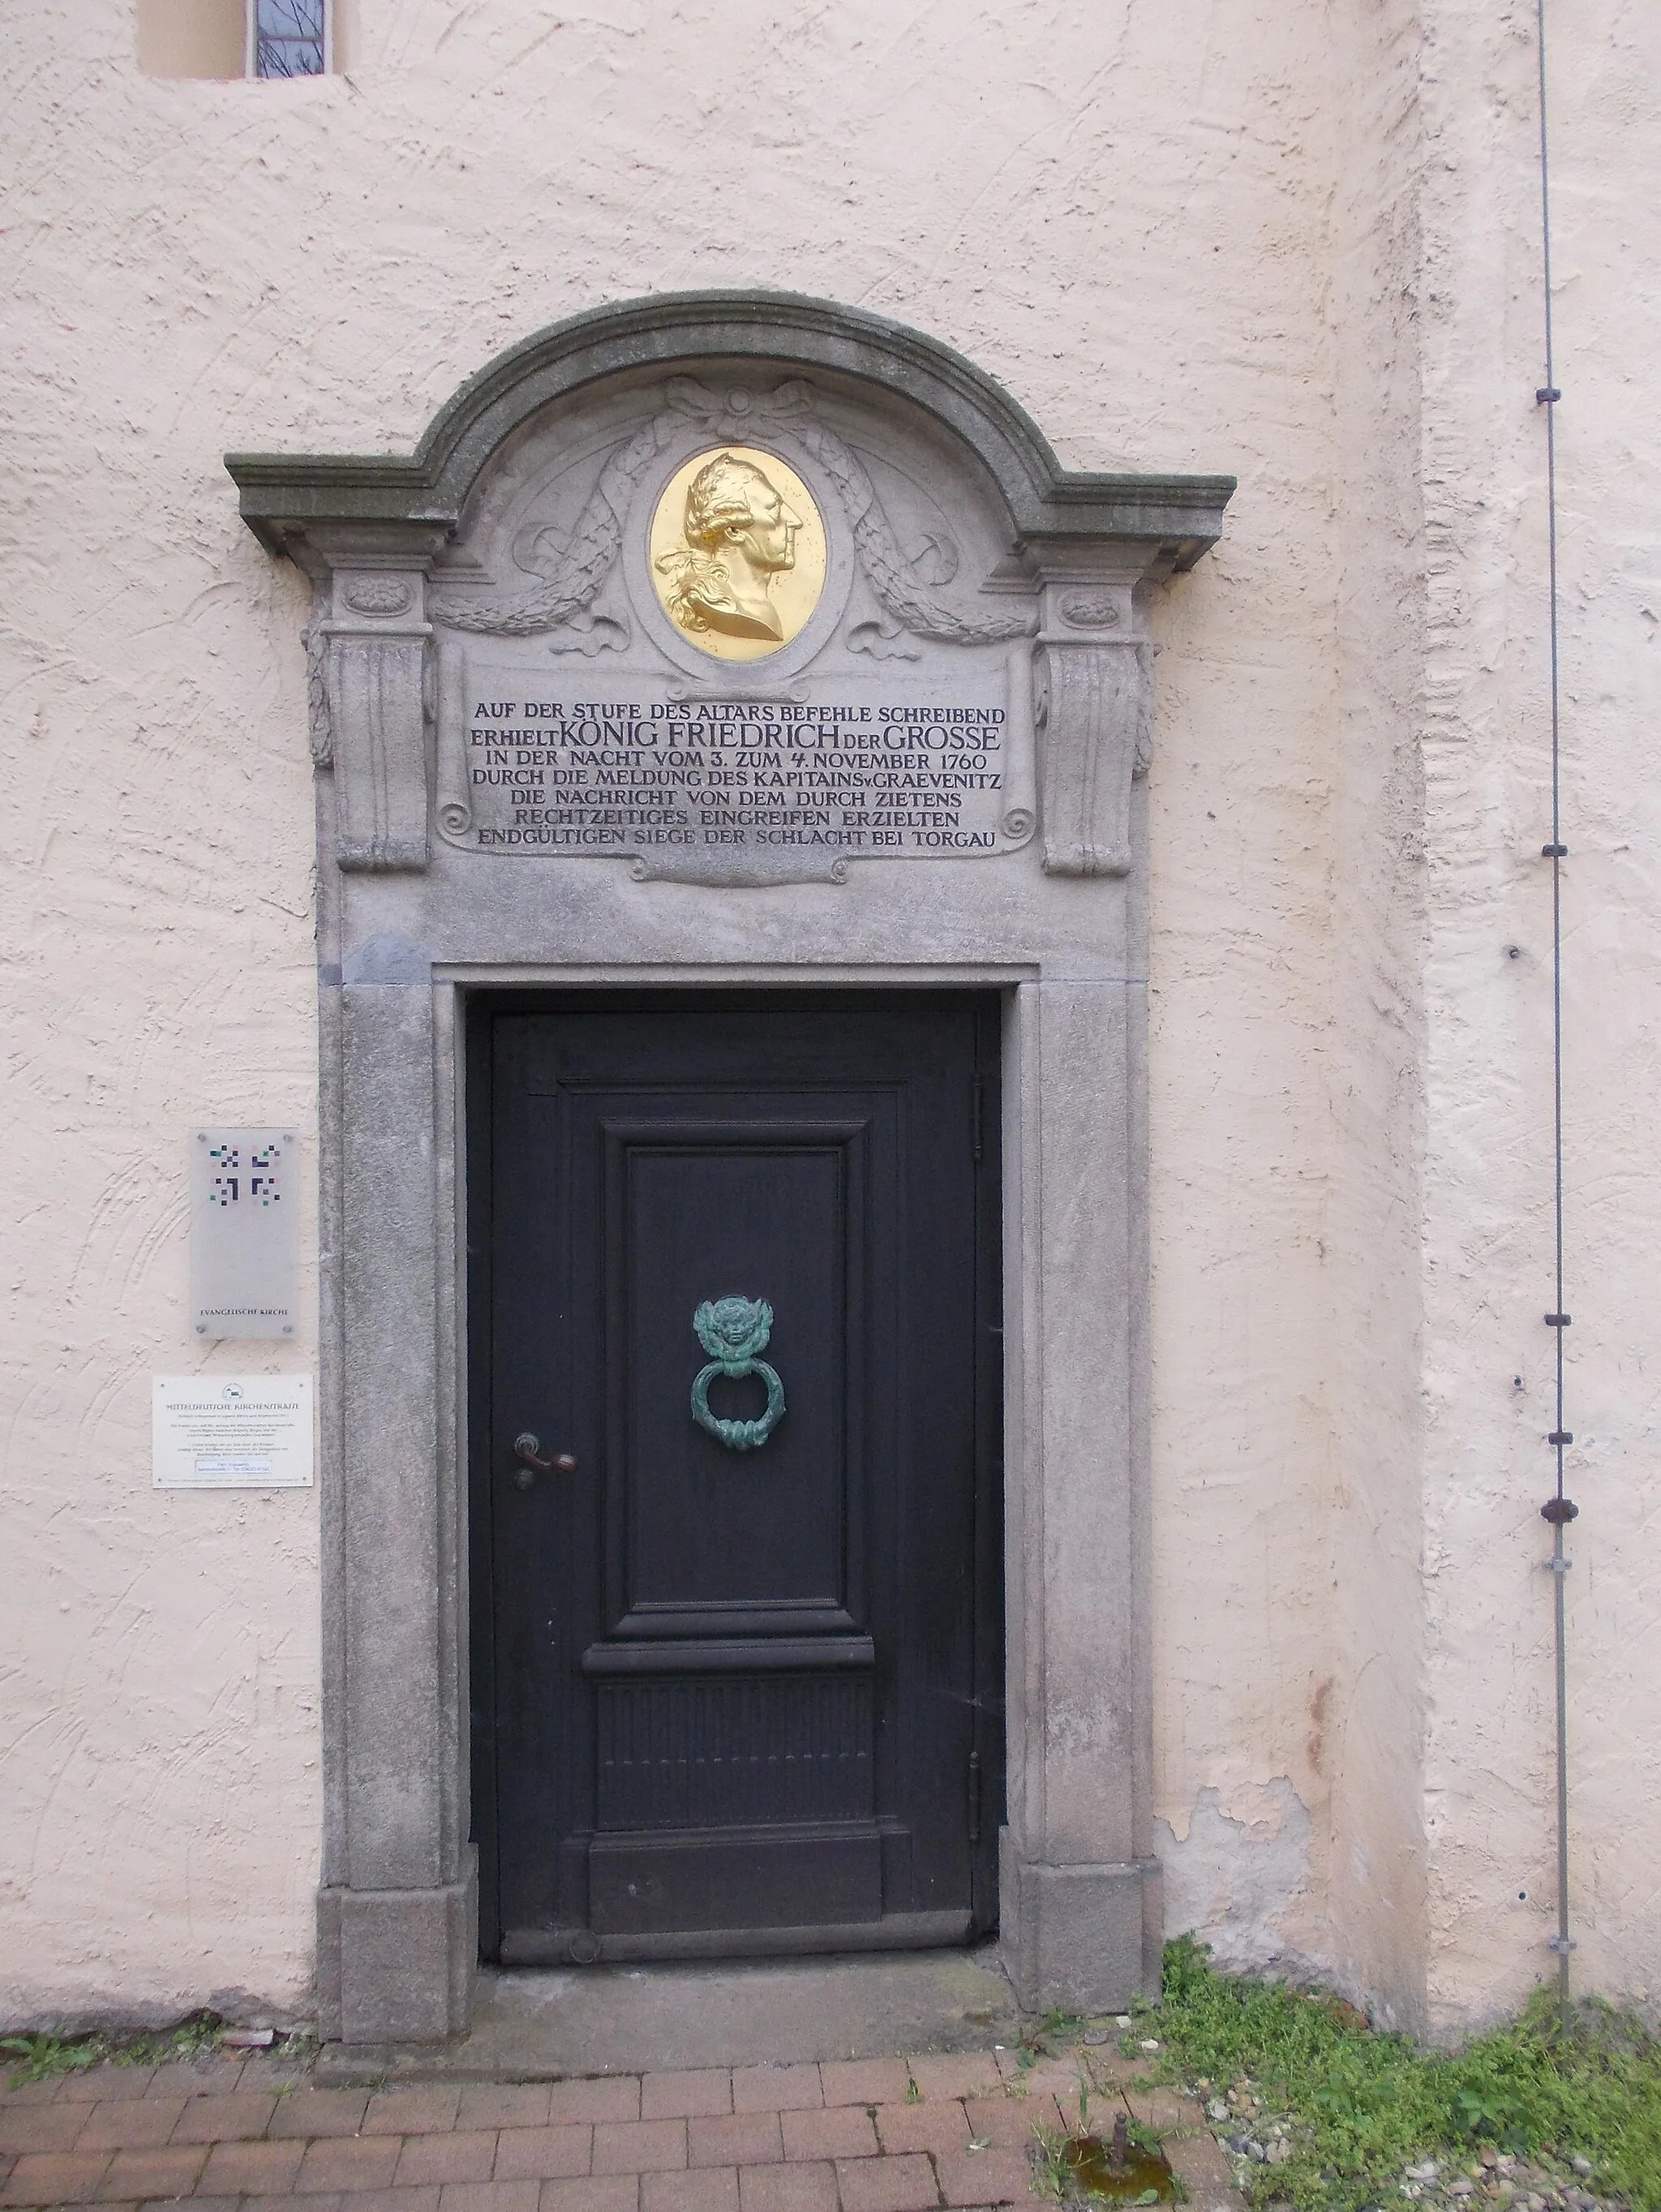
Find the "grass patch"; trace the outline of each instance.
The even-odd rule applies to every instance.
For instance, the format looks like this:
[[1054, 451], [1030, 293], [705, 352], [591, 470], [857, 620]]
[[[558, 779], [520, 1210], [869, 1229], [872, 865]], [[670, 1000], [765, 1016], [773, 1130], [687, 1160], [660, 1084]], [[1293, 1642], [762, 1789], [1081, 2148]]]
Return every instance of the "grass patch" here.
[[1085, 2026], [1082, 2017], [1056, 2007], [1038, 2018], [1023, 2024], [1017, 2032], [1015, 2055], [1020, 2075], [1025, 2075], [1041, 2057], [1061, 2051], [1075, 2042]]
[[[121, 2065], [152, 2065], [198, 2056], [220, 2049], [227, 2026], [217, 2014], [203, 2010], [191, 2014], [171, 2029], [118, 2034], [94, 2032], [66, 2037], [50, 2033], [24, 2033], [0, 2036], [0, 2066], [15, 2087], [107, 2063]], [[290, 2054], [312, 2039], [304, 2033], [279, 2033], [274, 2043]]]
[[1594, 2171], [1586, 2186], [1625, 2196], [1637, 2212], [1661, 2212], [1661, 2045], [1634, 2019], [1595, 2002], [1579, 2005], [1566, 2031], [1553, 2001], [1541, 1990], [1521, 2016], [1452, 2053], [1422, 2050], [1403, 2035], [1373, 2033], [1358, 2013], [1325, 1993], [1224, 1977], [1213, 1969], [1204, 1948], [1185, 1937], [1167, 1947], [1161, 2005], [1140, 2011], [1136, 2023], [1161, 2041], [1161, 2071], [1225, 2090], [1244, 2079], [1291, 2126], [1292, 2157], [1256, 2179], [1258, 2197], [1282, 2199], [1305, 2212], [1360, 2212], [1395, 2191], [1403, 2167], [1418, 2159], [1477, 2154], [1485, 2142], [1524, 2156], [1590, 2159]]

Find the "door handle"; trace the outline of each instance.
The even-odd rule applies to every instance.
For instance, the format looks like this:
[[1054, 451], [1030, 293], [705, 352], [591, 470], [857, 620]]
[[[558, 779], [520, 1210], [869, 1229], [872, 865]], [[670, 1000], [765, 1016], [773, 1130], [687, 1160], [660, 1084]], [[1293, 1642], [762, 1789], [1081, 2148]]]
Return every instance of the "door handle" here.
[[537, 1474], [573, 1473], [577, 1469], [578, 1462], [570, 1453], [561, 1453], [550, 1458], [540, 1457], [540, 1441], [536, 1433], [527, 1431], [516, 1437], [512, 1447], [515, 1455], [522, 1463], [514, 1478], [516, 1486], [522, 1490], [530, 1490]]

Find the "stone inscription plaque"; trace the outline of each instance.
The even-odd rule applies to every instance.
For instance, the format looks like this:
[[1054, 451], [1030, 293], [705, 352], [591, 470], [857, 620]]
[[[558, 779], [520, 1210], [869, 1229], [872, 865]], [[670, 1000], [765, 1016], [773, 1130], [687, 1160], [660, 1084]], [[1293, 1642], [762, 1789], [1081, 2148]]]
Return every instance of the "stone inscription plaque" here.
[[439, 807], [446, 837], [476, 852], [539, 856], [596, 854], [647, 860], [652, 873], [680, 872], [662, 863], [723, 855], [770, 860], [990, 854], [1021, 847], [1034, 830], [1031, 732], [1012, 712], [1009, 689], [1000, 671], [918, 685], [828, 676], [781, 697], [719, 696], [656, 676], [608, 683], [597, 697], [557, 687], [557, 696], [525, 696], [535, 669], [477, 658], [467, 665], [460, 763], [465, 789]]

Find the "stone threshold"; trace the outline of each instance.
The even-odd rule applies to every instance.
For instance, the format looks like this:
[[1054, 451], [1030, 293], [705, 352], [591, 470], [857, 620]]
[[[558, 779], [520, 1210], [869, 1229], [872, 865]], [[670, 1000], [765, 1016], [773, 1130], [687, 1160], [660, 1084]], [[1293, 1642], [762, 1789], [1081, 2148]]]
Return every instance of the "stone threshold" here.
[[1021, 2018], [995, 1942], [970, 1950], [556, 1969], [482, 1970], [478, 1977], [471, 2033], [446, 2044], [326, 2045], [318, 2062], [318, 2079], [341, 2087], [392, 2081], [553, 2081], [573, 2075], [780, 2063], [797, 2063], [977, 2049], [1017, 2041]]

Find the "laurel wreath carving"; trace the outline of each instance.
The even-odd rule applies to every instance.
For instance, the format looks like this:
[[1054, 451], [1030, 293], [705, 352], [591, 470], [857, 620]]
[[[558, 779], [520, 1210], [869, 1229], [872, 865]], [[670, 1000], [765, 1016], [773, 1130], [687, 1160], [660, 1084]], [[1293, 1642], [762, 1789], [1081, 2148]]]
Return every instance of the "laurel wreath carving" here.
[[862, 569], [885, 611], [906, 632], [936, 641], [961, 643], [999, 641], [1031, 633], [1033, 622], [1027, 611], [975, 617], [960, 612], [912, 580], [870, 477], [852, 451], [823, 423], [809, 418], [793, 424], [796, 436], [825, 470], [836, 489], [850, 525]]
[[306, 665], [308, 739], [313, 764], [320, 769], [332, 765], [333, 735], [328, 682], [329, 637], [320, 616], [304, 631]]
[[564, 553], [549, 577], [533, 589], [511, 599], [490, 602], [439, 598], [431, 610], [434, 619], [447, 627], [476, 633], [523, 636], [555, 630], [587, 609], [611, 569], [619, 550], [623, 521], [640, 478], [659, 450], [661, 417], [655, 417], [610, 454], [585, 506]]
[[1026, 611], [976, 617], [958, 611], [915, 580], [865, 468], [845, 441], [814, 414], [814, 392], [797, 379], [762, 395], [739, 389], [717, 393], [690, 378], [675, 378], [666, 386], [661, 409], [609, 456], [561, 556], [545, 581], [514, 598], [494, 602], [439, 596], [429, 605], [433, 620], [451, 629], [504, 635], [527, 635], [572, 629], [585, 640], [579, 649], [594, 651], [587, 611], [615, 562], [627, 512], [642, 478], [657, 456], [689, 418], [713, 435], [738, 441], [762, 426], [794, 437], [828, 475], [847, 517], [860, 567], [890, 622], [853, 648], [889, 658], [883, 647], [900, 631], [943, 642], [991, 643], [1031, 634], [1033, 617]]

